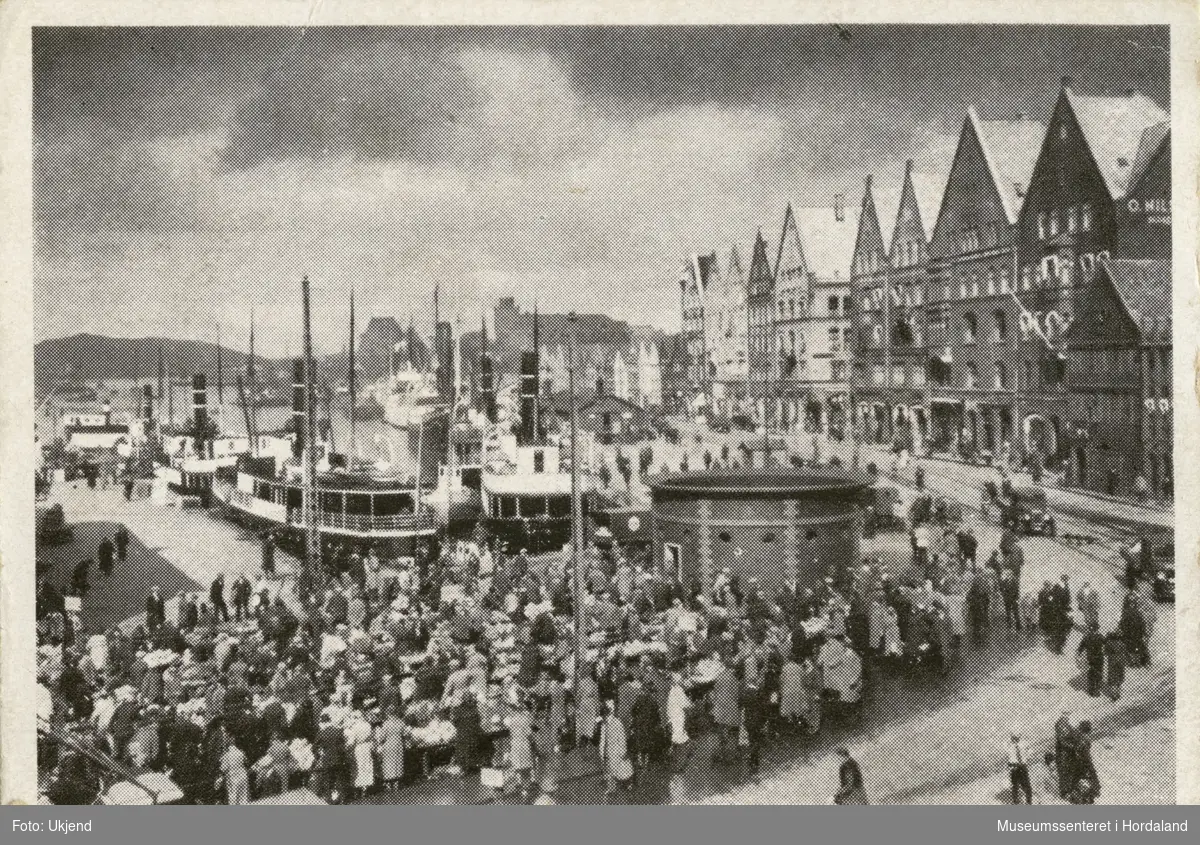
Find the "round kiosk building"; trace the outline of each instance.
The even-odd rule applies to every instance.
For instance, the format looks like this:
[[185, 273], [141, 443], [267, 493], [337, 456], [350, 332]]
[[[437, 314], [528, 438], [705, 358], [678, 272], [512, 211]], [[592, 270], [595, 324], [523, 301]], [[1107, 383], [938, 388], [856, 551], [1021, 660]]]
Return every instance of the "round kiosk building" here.
[[689, 590], [710, 590], [716, 576], [727, 568], [744, 586], [752, 576], [769, 593], [794, 578], [801, 588], [812, 587], [827, 576], [842, 577], [848, 567], [858, 566], [863, 526], [862, 492], [871, 484], [866, 476], [831, 468], [805, 469], [782, 468], [765, 470], [716, 470], [662, 475], [648, 480], [652, 495], [652, 530], [655, 561], [663, 566], [667, 576], [677, 580]]

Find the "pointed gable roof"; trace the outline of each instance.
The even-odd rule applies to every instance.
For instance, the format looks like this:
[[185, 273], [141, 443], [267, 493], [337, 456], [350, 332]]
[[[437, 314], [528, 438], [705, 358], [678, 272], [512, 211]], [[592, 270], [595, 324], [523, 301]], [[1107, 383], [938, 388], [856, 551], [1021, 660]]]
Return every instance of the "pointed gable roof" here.
[[773, 288], [774, 276], [766, 250], [766, 244], [760, 229], [756, 235], [752, 258], [747, 278], [747, 283], [751, 295], [761, 295], [768, 292]]
[[1140, 152], [1146, 131], [1168, 121], [1169, 114], [1148, 97], [1131, 92], [1126, 95], [1084, 95], [1075, 93], [1065, 84], [1061, 93], [1073, 113], [1111, 196], [1116, 200], [1124, 196], [1135, 170], [1132, 165]]
[[796, 270], [805, 271], [807, 267], [804, 250], [796, 224], [794, 212], [790, 202], [786, 208], [784, 220], [774, 268], [775, 279], [779, 280], [784, 272], [790, 272]]
[[731, 246], [727, 265], [726, 274], [727, 283], [731, 286], [744, 284], [744, 273], [739, 251], [736, 244]]
[[985, 120], [980, 118], [974, 106], [969, 106], [967, 119], [978, 138], [993, 181], [1001, 198], [1010, 225], [1016, 221], [1045, 137], [1046, 125], [1038, 121], [1022, 117], [1013, 119]]
[[1137, 325], [1146, 339], [1166, 339], [1169, 343], [1172, 329], [1171, 276], [1170, 262], [1162, 259], [1146, 259], [1142, 260], [1113, 260], [1102, 263], [1099, 273], [1109, 279], [1129, 318]]
[[848, 280], [851, 272], [859, 220], [859, 209], [842, 208], [840, 212], [836, 207], [802, 208], [795, 211], [795, 220], [804, 246], [808, 273], [819, 281]]
[[923, 234], [927, 243], [931, 239], [949, 176], [949, 169], [944, 172], [910, 171], [909, 176], [920, 216], [920, 221]]
[[[857, 262], [858, 258], [872, 252], [879, 254], [883, 253], [884, 249], [876, 202], [874, 196], [873, 176], [868, 175], [865, 180], [863, 199], [860, 208], [858, 228], [855, 240], [853, 262]], [[856, 264], [852, 263], [852, 271]]]
[[1127, 195], [1135, 188], [1161, 150], [1170, 145], [1170, 126], [1169, 121], [1163, 121], [1148, 128], [1143, 132], [1137, 155], [1132, 166], [1126, 189]]

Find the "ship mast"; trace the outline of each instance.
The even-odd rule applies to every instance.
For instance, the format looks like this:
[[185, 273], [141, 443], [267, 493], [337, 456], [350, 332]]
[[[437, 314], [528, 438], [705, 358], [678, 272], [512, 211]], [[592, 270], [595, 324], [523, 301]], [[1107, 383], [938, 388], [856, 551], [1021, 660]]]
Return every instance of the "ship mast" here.
[[355, 346], [355, 292], [352, 285], [350, 297], [349, 348], [348, 365], [348, 383], [350, 406], [350, 453], [348, 462], [352, 467], [357, 451], [356, 423], [357, 385]]
[[321, 550], [319, 530], [317, 526], [316, 491], [315, 477], [316, 473], [316, 421], [314, 365], [311, 324], [310, 286], [308, 276], [304, 274], [302, 282], [304, 347], [305, 448], [304, 453], [304, 484], [303, 509], [306, 537], [304, 563], [299, 591], [302, 600], [307, 600], [313, 593], [321, 561]]

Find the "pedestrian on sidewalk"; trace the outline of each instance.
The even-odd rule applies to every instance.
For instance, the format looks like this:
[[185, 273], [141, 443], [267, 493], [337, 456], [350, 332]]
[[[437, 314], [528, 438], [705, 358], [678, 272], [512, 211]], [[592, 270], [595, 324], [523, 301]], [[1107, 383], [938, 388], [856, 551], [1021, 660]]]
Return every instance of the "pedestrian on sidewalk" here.
[[126, 561], [130, 537], [128, 530], [124, 525], [119, 525], [114, 535], [114, 541], [116, 552], [116, 560], [122, 563]]
[[108, 576], [112, 574], [114, 564], [115, 546], [112, 540], [106, 537], [98, 544], [98, 567], [101, 575]]
[[224, 574], [222, 573], [215, 578], [210, 587], [210, 601], [213, 607], [214, 617], [219, 621], [229, 621], [230, 617], [229, 610], [224, 597], [225, 584], [224, 579]]
[[1065, 710], [1055, 724], [1055, 750], [1051, 756], [1056, 768], [1060, 798], [1067, 799], [1074, 788], [1079, 776], [1076, 750], [1078, 743], [1076, 730], [1070, 719], [1069, 711]]
[[1008, 761], [1013, 805], [1022, 803], [1020, 799], [1023, 793], [1026, 804], [1032, 804], [1032, 787], [1029, 774], [1029, 758], [1028, 749], [1024, 741], [1020, 727], [1013, 726], [1008, 747]]
[[1086, 690], [1089, 696], [1094, 697], [1101, 695], [1104, 678], [1105, 656], [1105, 638], [1100, 634], [1098, 623], [1091, 623], [1077, 650], [1077, 658], [1081, 661], [1086, 672]]
[[1114, 631], [1109, 633], [1105, 639], [1105, 652], [1107, 663], [1107, 674], [1105, 692], [1114, 703], [1119, 699], [1124, 681], [1127, 656], [1125, 644], [1119, 631]]
[[860, 765], [853, 758], [846, 747], [839, 747], [835, 753], [843, 759], [839, 769], [839, 783], [840, 787], [833, 797], [833, 803], [840, 805], [865, 805], [870, 804], [865, 791]]

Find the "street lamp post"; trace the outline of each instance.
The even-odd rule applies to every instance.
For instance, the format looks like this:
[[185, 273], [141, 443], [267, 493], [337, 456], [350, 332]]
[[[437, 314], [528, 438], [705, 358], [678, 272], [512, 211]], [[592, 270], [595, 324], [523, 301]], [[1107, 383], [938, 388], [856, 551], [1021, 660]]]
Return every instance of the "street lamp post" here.
[[568, 366], [571, 450], [570, 455], [571, 485], [571, 512], [572, 526], [571, 543], [575, 640], [575, 650], [573, 688], [576, 699], [576, 736], [590, 735], [591, 726], [579, 724], [581, 710], [578, 706], [582, 677], [586, 655], [586, 640], [584, 604], [583, 575], [581, 567], [582, 525], [582, 508], [579, 473], [578, 438], [579, 434], [576, 374], [577, 315], [572, 311], [568, 317]]

